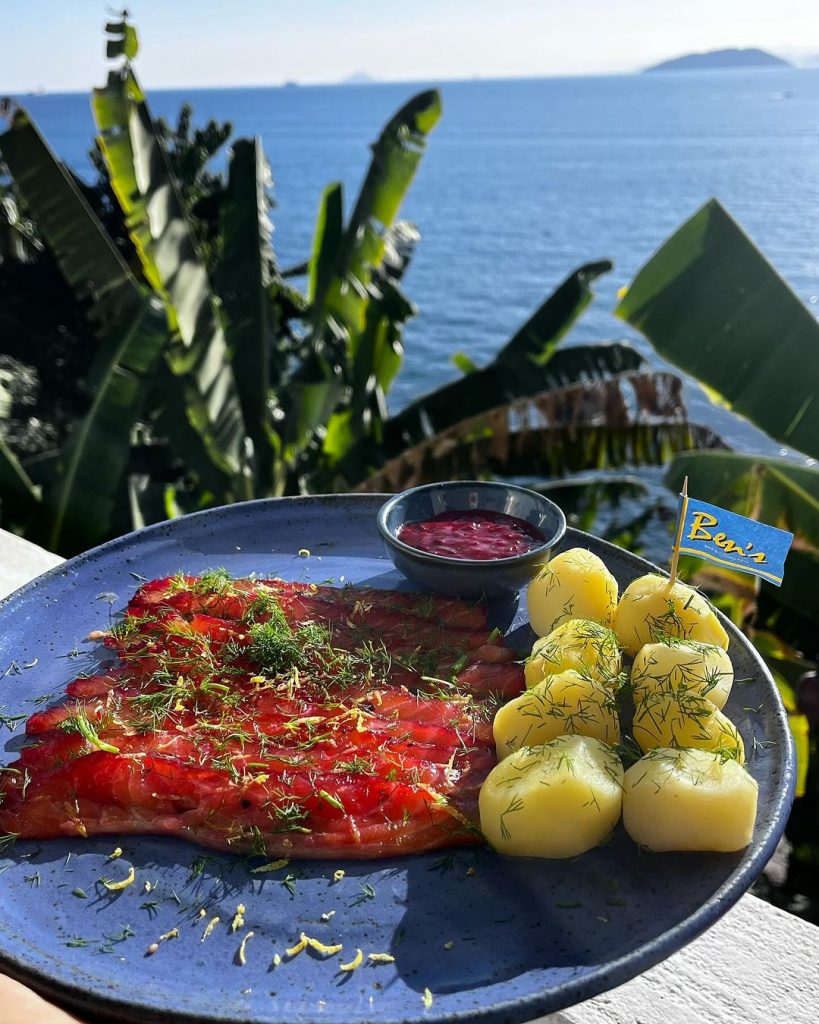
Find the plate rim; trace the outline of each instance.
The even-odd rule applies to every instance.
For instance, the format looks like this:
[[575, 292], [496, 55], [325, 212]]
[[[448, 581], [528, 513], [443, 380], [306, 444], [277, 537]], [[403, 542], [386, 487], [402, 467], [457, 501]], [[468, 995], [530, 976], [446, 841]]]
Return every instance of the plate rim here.
[[[652, 940], [603, 965], [597, 965], [579, 978], [566, 980], [554, 988], [469, 1010], [456, 1010], [430, 1017], [429, 1012], [410, 1014], [404, 1019], [439, 1024], [479, 1022], [486, 1024], [505, 1024], [510, 1021], [533, 1021], [539, 1016], [570, 1007], [614, 988], [642, 974], [698, 937], [739, 901], [770, 858], [786, 826], [796, 787], [795, 747], [782, 700], [764, 661], [750, 642], [724, 614], [717, 609], [719, 619], [733, 637], [738, 635], [774, 699], [772, 713], [785, 740], [781, 763], [783, 784], [777, 792], [768, 826], [754, 855], [736, 868], [720, 887], [694, 912]], [[159, 1008], [89, 991], [53, 977], [0, 948], [0, 970], [54, 1002], [82, 1013], [107, 1014], [109, 1020], [153, 1024], [157, 1013], [170, 1014], [181, 1024], [224, 1024], [229, 1018], [198, 1015], [185, 1010]], [[255, 499], [197, 511], [135, 530], [64, 560], [0, 600], [0, 617], [11, 603], [24, 600], [46, 582], [70, 573], [72, 568], [124, 547], [140, 538], [175, 529], [175, 524], [222, 513], [235, 514], [240, 510], [287, 503], [332, 504], [351, 502], [376, 509], [393, 495], [388, 493], [346, 493], [323, 495], [300, 495]], [[613, 548], [653, 572], [668, 577], [668, 572], [646, 559], [587, 532], [568, 527], [560, 542], [589, 540]], [[387, 1018], [372, 1017], [390, 1024]]]

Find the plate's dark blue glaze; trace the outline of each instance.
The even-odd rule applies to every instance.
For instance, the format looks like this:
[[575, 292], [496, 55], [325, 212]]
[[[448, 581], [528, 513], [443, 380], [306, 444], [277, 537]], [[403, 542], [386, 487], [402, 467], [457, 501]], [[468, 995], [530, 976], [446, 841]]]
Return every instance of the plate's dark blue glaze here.
[[[290, 889], [281, 882], [286, 872], [253, 876], [245, 859], [203, 851], [177, 840], [128, 838], [18, 843], [0, 858], [0, 957], [5, 970], [81, 1010], [134, 1021], [250, 1021], [273, 1024], [445, 1021], [520, 1022], [577, 1002], [624, 982], [693, 939], [735, 902], [760, 872], [784, 827], [793, 792], [793, 755], [786, 719], [772, 683], [755, 653], [729, 625], [736, 677], [740, 678], [726, 710], [740, 728], [761, 791], [754, 843], [739, 855], [642, 855], [620, 828], [608, 845], [571, 862], [504, 859], [483, 848], [346, 865], [342, 881], [331, 881], [339, 861], [291, 864]], [[0, 606], [0, 702], [4, 715], [29, 715], [44, 694], [60, 695], [67, 681], [90, 667], [99, 650], [83, 640], [92, 629], [104, 627], [138, 585], [132, 573], [147, 577], [224, 566], [235, 574], [264, 573], [300, 580], [366, 583], [387, 588], [408, 587], [386, 558], [374, 523], [379, 497], [337, 497], [255, 502], [193, 515], [125, 537], [65, 563], [15, 593]], [[294, 942], [302, 930], [328, 943], [342, 941], [345, 953], [392, 952], [395, 963], [362, 967], [346, 977], [337, 973], [338, 957], [326, 961], [305, 952], [274, 968], [272, 956]], [[622, 585], [649, 568], [645, 562], [585, 535], [569, 530], [560, 547], [582, 544], [602, 555]], [[521, 647], [531, 642], [524, 608], [492, 610]], [[244, 967], [238, 963], [239, 936], [226, 927], [240, 901], [253, 932]], [[133, 864], [138, 883], [101, 899], [95, 883], [101, 876], [123, 878]], [[13, 761], [21, 735], [3, 733], [2, 763]], [[147, 945], [175, 926], [180, 934], [146, 959]], [[205, 943], [201, 942], [205, 921], [217, 913], [222, 919]], [[117, 844], [124, 850], [121, 859], [105, 862]], [[434, 996], [428, 1008], [421, 999], [426, 987]]]

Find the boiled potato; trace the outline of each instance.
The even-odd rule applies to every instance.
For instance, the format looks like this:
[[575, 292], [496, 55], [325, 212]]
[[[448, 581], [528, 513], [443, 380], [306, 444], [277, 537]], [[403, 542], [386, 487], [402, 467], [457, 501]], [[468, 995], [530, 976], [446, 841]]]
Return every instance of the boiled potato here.
[[537, 640], [525, 665], [526, 685], [531, 688], [550, 676], [572, 669], [616, 689], [622, 662], [616, 634], [609, 628], [590, 619], [572, 619], [559, 626], [548, 635]]
[[499, 852], [514, 856], [565, 858], [581, 854], [602, 842], [615, 826], [621, 814], [623, 769], [615, 750], [600, 741], [590, 737], [564, 735], [545, 745], [522, 748], [498, 764], [486, 778], [479, 795], [481, 829], [488, 842]]
[[531, 627], [540, 636], [546, 636], [562, 623], [574, 618], [585, 618], [610, 626], [617, 602], [618, 590], [616, 581], [600, 558], [589, 551], [581, 548], [574, 548], [554, 556], [532, 581], [526, 591]]
[[624, 826], [631, 837], [638, 843], [654, 851], [682, 851], [689, 850], [728, 852], [743, 849], [751, 842], [756, 816], [758, 788], [756, 781], [735, 760], [725, 760], [715, 753], [699, 749], [656, 748], [629, 768], [624, 777], [623, 810]]
[[584, 677], [574, 670], [569, 670], [551, 677], [499, 708], [494, 718], [493, 729], [498, 759], [502, 759], [522, 747], [546, 743], [564, 734], [578, 734], [594, 737], [610, 744], [617, 744], [620, 738], [619, 721], [616, 704], [610, 690], [598, 681]]
[[643, 646], [635, 657], [631, 674], [631, 681], [635, 694], [635, 700], [639, 701], [642, 692], [665, 692], [674, 695], [690, 692], [706, 697], [719, 708], [723, 708], [730, 693], [734, 678], [734, 672], [730, 658], [725, 650], [715, 645], [663, 636], [658, 642]]
[[645, 692], [636, 704], [632, 730], [634, 738], [644, 752], [660, 747], [705, 749], [744, 763], [744, 745], [736, 727], [711, 701], [690, 691], [675, 696], [661, 691]]
[[678, 581], [671, 583], [670, 579], [656, 574], [649, 574], [632, 581], [622, 595], [614, 616], [613, 625], [621, 645], [629, 655], [634, 656], [644, 645], [654, 643], [662, 634], [715, 645], [723, 649], [728, 648], [728, 637], [707, 600], [696, 590]]

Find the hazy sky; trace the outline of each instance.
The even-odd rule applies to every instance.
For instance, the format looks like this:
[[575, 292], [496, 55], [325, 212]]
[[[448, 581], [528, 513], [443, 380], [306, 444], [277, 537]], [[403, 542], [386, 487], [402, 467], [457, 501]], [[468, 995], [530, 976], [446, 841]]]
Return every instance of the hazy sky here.
[[[819, 0], [418, 0], [136, 0], [128, 5], [141, 36], [140, 77], [150, 87], [174, 86], [276, 84], [289, 79], [305, 82], [336, 81], [358, 70], [388, 80], [555, 75], [629, 71], [681, 52], [730, 46], [759, 46], [797, 59], [819, 54]], [[103, 79], [104, 69], [101, 29], [107, 5], [96, 0], [0, 0], [0, 91], [55, 90], [84, 90]]]

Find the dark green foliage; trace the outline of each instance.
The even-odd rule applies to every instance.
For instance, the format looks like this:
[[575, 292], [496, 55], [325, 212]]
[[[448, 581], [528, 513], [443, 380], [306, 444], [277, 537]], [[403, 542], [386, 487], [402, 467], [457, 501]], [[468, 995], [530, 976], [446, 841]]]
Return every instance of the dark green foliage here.
[[[3, 523], [66, 555], [170, 514], [252, 497], [360, 486], [409, 444], [424, 440], [421, 424], [445, 431], [461, 419], [566, 383], [586, 387], [643, 363], [630, 347], [615, 344], [556, 352], [556, 346], [591, 299], [591, 281], [611, 267], [605, 260], [578, 269], [543, 303], [489, 364], [391, 418], [386, 397], [403, 360], [403, 325], [416, 312], [400, 285], [419, 236], [416, 228], [396, 218], [442, 108], [436, 90], [415, 95], [395, 113], [373, 144], [369, 167], [346, 222], [341, 185], [332, 183], [323, 194], [304, 295], [279, 271], [270, 242], [270, 170], [257, 140], [234, 141], [225, 178], [211, 174], [206, 165], [231, 136], [229, 123], [193, 127], [191, 107], [183, 106], [175, 128], [152, 116], [132, 63], [139, 46], [126, 17], [106, 27], [112, 69], [91, 100], [99, 134], [91, 157], [98, 177], [91, 186], [80, 181], [57, 159], [23, 109], [4, 103], [9, 129], [0, 136], [0, 152], [12, 176], [3, 197], [0, 294], [14, 294], [1, 313], [17, 341], [8, 346], [4, 380], [13, 374], [15, 393], [1, 392]], [[566, 460], [558, 434], [542, 467], [558, 472], [595, 452], [594, 460], [657, 459], [668, 435], [654, 422], [626, 439], [590, 424], [592, 435]], [[691, 438], [683, 422], [676, 420], [671, 433]], [[35, 429], [34, 410], [44, 412]]]

